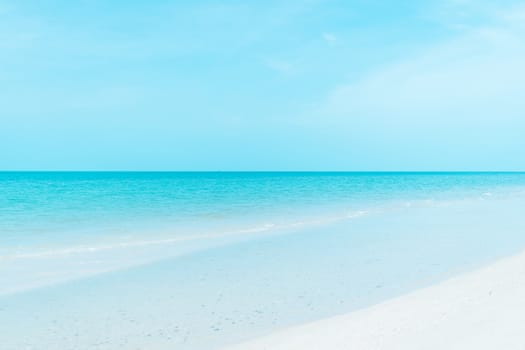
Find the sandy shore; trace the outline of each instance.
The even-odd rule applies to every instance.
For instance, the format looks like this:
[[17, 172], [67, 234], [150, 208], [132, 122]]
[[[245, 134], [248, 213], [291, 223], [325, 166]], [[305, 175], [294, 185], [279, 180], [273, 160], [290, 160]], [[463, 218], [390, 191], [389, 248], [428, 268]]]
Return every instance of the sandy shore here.
[[417, 349], [477, 349], [525, 349], [525, 252], [519, 255], [506, 258], [482, 269], [450, 279], [437, 285], [416, 291], [371, 307], [351, 313], [280, 331], [258, 339], [229, 348], [231, 350], [307, 350], [328, 349], [332, 350], [347, 349], [398, 349], [402, 350]]

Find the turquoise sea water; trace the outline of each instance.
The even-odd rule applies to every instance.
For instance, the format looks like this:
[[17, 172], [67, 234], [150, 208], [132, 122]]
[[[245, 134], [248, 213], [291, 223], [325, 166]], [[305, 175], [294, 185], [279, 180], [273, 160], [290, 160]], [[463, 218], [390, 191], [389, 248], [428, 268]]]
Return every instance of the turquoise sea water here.
[[456, 198], [480, 195], [485, 191], [522, 186], [525, 182], [525, 175], [514, 173], [302, 173], [176, 173], [66, 172], [62, 173], [0, 172], [0, 230], [4, 243], [18, 244], [47, 243], [54, 239], [76, 241], [75, 235], [88, 240], [128, 234], [137, 231], [148, 231], [147, 237], [164, 230], [171, 230], [170, 234], [185, 234], [182, 229], [236, 227], [257, 228], [257, 224], [274, 224], [280, 222], [290, 222], [314, 215], [337, 215], [344, 211], [358, 211], [386, 201], [421, 200]]
[[3, 172], [0, 178], [0, 323], [7, 326], [0, 331], [5, 349], [41, 348], [52, 349], [124, 349], [147, 348], [208, 349], [272, 331], [278, 328], [354, 310], [514, 253], [525, 247], [525, 224], [522, 213], [525, 203], [525, 173], [130, 173], [53, 173]]

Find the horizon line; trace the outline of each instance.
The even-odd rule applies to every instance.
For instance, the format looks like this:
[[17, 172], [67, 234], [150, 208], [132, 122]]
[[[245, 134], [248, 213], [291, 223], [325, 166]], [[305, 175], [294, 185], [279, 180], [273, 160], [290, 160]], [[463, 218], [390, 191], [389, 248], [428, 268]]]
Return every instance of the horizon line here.
[[0, 173], [525, 173], [525, 170], [128, 170], [122, 169], [100, 170], [73, 170], [69, 169], [63, 170], [44, 170], [40, 169], [34, 170], [8, 170], [0, 169]]

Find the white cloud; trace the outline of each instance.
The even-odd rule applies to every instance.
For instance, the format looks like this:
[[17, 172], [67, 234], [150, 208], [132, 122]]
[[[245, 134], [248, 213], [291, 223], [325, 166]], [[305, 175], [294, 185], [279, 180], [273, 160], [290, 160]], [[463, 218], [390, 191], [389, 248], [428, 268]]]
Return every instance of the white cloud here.
[[467, 31], [455, 39], [436, 45], [414, 57], [410, 57], [382, 68], [364, 77], [358, 81], [337, 86], [328, 96], [316, 114], [330, 118], [335, 122], [354, 122], [365, 119], [376, 119], [382, 122], [389, 119], [394, 119], [398, 122], [412, 123], [416, 120], [427, 119], [459, 120], [465, 123], [474, 120], [514, 119], [521, 118], [521, 111], [525, 109], [525, 91], [522, 86], [525, 79], [525, 29], [517, 19], [521, 18], [514, 8], [512, 20], [501, 15], [499, 25], [491, 27], [480, 27]]
[[337, 41], [337, 37], [334, 34], [330, 33], [323, 33], [322, 38], [329, 43], [333, 44], [334, 43]]

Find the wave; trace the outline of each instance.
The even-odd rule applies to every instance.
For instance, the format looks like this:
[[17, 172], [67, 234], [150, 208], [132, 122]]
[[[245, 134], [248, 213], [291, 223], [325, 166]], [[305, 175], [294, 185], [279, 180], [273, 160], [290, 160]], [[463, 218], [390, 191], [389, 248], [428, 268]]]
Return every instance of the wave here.
[[[249, 228], [245, 228], [220, 232], [210, 232], [198, 234], [188, 234], [176, 237], [120, 242], [90, 246], [77, 246], [65, 248], [42, 251], [17, 253], [0, 256], [0, 261], [19, 259], [30, 259], [93, 253], [117, 249], [122, 249], [135, 247], [171, 244], [193, 241], [231, 237], [253, 234], [258, 234], [266, 232], [300, 228], [310, 226], [327, 224], [343, 220], [354, 219], [373, 213], [377, 213], [391, 210], [408, 209], [424, 206], [446, 206], [466, 200], [484, 200], [493, 199], [499, 197], [493, 192], [486, 191], [480, 193], [476, 196], [468, 198], [442, 199], [430, 198], [405, 201], [398, 201], [378, 207], [367, 208], [369, 210], [360, 210], [347, 212], [341, 215], [336, 215], [320, 217], [308, 220], [290, 222], [286, 223], [268, 223]], [[525, 191], [521, 192], [514, 191], [512, 195], [525, 195]]]
[[173, 244], [192, 241], [240, 236], [248, 234], [256, 234], [271, 231], [283, 230], [330, 223], [347, 219], [352, 219], [361, 217], [369, 213], [369, 211], [362, 210], [354, 212], [351, 212], [344, 215], [338, 216], [325, 217], [312, 220], [298, 221], [290, 223], [279, 224], [269, 223], [255, 227], [221, 232], [200, 234], [195, 234], [177, 237], [148, 240], [141, 240], [129, 242], [118, 242], [110, 244], [91, 246], [78, 246], [66, 248], [34, 252], [9, 254], [9, 255], [0, 256], [0, 260], [31, 259], [64, 256], [76, 254], [86, 254], [117, 249], [122, 249], [136, 247]]

